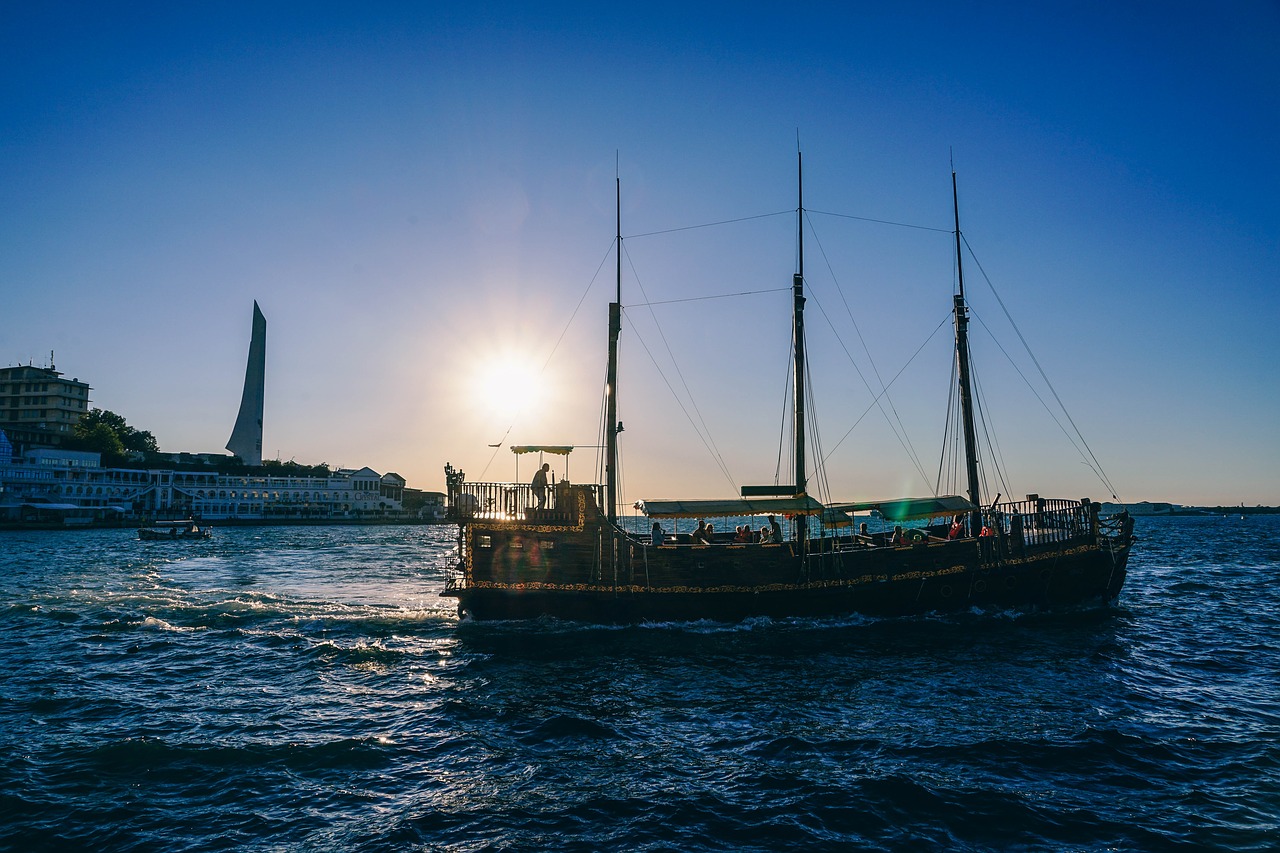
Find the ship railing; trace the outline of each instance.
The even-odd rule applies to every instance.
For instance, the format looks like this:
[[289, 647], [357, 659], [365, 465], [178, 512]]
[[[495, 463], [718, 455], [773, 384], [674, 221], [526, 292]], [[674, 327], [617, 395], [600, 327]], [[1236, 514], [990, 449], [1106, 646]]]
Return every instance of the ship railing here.
[[1104, 539], [1120, 541], [1128, 541], [1132, 538], [1133, 524], [1133, 519], [1126, 511], [1118, 514], [1099, 519], [1099, 535]]
[[994, 534], [990, 537], [1000, 549], [1016, 556], [1025, 551], [1066, 544], [1093, 541], [1098, 534], [1097, 505], [1085, 500], [1073, 500], [1033, 498], [1028, 500], [999, 504], [983, 512], [983, 524]]
[[600, 505], [602, 487], [595, 484], [571, 484], [566, 480], [561, 480], [547, 486], [542, 506], [530, 484], [490, 482], [484, 483], [461, 483], [451, 495], [446, 517], [451, 521], [464, 522], [470, 520], [564, 522], [573, 521], [578, 507], [572, 496], [580, 490], [587, 489], [596, 506]]

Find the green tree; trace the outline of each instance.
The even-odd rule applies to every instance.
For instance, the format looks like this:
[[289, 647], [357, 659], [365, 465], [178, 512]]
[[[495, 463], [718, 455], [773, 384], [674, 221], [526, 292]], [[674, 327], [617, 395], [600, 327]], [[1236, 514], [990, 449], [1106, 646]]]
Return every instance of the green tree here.
[[158, 443], [151, 432], [130, 427], [122, 416], [108, 410], [94, 408], [78, 421], [73, 429], [74, 441], [70, 443], [80, 449], [102, 453], [104, 464], [119, 464], [128, 452], [159, 452]]
[[331, 470], [327, 463], [320, 463], [316, 465], [304, 465], [291, 460], [285, 461], [268, 459], [263, 461], [261, 468], [267, 473], [273, 476], [296, 476], [327, 477], [331, 475]]
[[84, 429], [80, 428], [79, 423], [75, 429], [77, 449], [100, 453], [104, 464], [112, 464], [120, 461], [124, 458], [125, 449], [116, 432], [111, 427], [104, 423], [95, 423]]

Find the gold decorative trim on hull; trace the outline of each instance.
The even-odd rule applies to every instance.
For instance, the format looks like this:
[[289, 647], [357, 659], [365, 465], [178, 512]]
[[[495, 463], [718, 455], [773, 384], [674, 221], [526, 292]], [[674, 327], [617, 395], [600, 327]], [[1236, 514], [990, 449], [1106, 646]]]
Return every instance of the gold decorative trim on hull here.
[[[892, 578], [882, 575], [865, 575], [860, 578], [816, 581], [802, 584], [775, 584], [744, 586], [725, 585], [712, 587], [669, 586], [657, 587], [633, 585], [565, 584], [534, 582], [511, 584], [489, 581], [474, 581], [470, 588], [521, 591], [564, 591], [637, 594], [746, 593], [821, 590], [856, 586], [868, 583], [885, 582]], [[892, 580], [920, 580], [963, 573], [969, 570], [964, 565], [958, 565], [931, 571], [914, 571], [893, 576]]]

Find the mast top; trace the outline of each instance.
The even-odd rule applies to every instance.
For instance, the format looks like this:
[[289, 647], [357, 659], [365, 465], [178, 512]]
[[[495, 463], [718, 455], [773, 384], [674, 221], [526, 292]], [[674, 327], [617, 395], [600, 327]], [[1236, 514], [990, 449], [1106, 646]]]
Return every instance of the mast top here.
[[957, 177], [953, 166], [951, 174], [953, 187], [953, 204], [955, 228], [956, 258], [959, 296], [964, 300], [964, 288], [961, 245], [962, 241], [958, 208], [958, 200]]

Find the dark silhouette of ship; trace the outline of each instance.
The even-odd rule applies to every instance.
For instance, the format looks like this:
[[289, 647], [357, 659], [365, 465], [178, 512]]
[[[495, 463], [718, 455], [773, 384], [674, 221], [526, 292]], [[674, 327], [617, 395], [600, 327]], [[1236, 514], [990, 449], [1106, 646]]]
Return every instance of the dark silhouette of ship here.
[[[881, 501], [818, 502], [808, 491], [806, 470], [803, 233], [803, 192], [798, 207], [800, 259], [792, 282], [794, 482], [782, 486], [742, 488], [738, 499], [642, 502], [638, 505], [648, 520], [713, 519], [721, 533], [703, 536], [628, 530], [617, 516], [617, 400], [618, 338], [621, 331], [621, 260], [616, 300], [610, 304], [604, 440], [604, 484], [577, 484], [562, 480], [536, 496], [528, 483], [467, 483], [464, 473], [446, 465], [450, 520], [458, 524], [458, 564], [443, 594], [457, 597], [460, 614], [479, 620], [550, 617], [591, 622], [738, 620], [750, 617], [896, 616], [972, 610], [1045, 610], [1107, 605], [1120, 595], [1133, 542], [1133, 520], [1125, 513], [1104, 518], [1097, 502], [1028, 496], [1022, 501], [984, 503], [981, 497], [956, 184], [952, 174], [958, 286], [954, 301], [956, 387], [962, 424], [967, 494]], [[754, 526], [769, 516], [786, 521], [782, 535], [742, 536], [728, 532], [749, 519]], [[867, 533], [851, 523], [859, 513], [874, 512], [899, 526], [892, 532]], [[570, 446], [512, 447], [516, 452], [569, 453]], [[620, 211], [617, 250], [621, 256]]]

